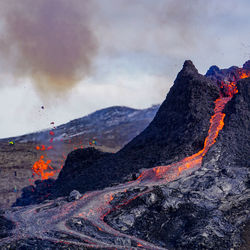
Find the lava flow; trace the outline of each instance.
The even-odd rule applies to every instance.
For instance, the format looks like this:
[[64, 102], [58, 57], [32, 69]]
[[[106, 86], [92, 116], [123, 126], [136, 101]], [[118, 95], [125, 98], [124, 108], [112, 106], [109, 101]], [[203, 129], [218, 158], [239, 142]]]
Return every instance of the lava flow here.
[[44, 161], [44, 156], [42, 155], [39, 160], [35, 162], [32, 168], [34, 175], [34, 173], [41, 177], [42, 180], [48, 179], [48, 178], [53, 176], [55, 174], [54, 171], [46, 172], [49, 169], [53, 169], [50, 164], [51, 162], [51, 160]]
[[[38, 151], [44, 151], [43, 153], [37, 161], [33, 164], [32, 171], [32, 179], [28, 179], [32, 185], [37, 179], [40, 180], [45, 180], [49, 178], [56, 177], [58, 173], [59, 173], [63, 166], [63, 164], [66, 158], [65, 154], [63, 152], [61, 159], [59, 160], [63, 163], [62, 164], [59, 169], [56, 169], [51, 166], [52, 160], [47, 157], [46, 151], [52, 150], [56, 150], [56, 147], [53, 145], [54, 141], [55, 132], [51, 130], [49, 132], [50, 137], [49, 142], [52, 145], [48, 146], [42, 145], [38, 146], [37, 144], [36, 149]], [[73, 149], [71, 150], [77, 150], [75, 149], [82, 148], [83, 150], [83, 146], [81, 142], [80, 142], [78, 147], [71, 148]], [[53, 125], [53, 129], [55, 129], [54, 125], [54, 121], [50, 123]], [[96, 146], [96, 141], [92, 141]], [[89, 144], [92, 145], [92, 143]]]
[[[32, 169], [33, 173], [32, 174], [33, 180], [30, 179], [31, 184], [32, 183], [38, 178], [42, 180], [45, 180], [55, 175], [57, 171], [55, 171], [51, 165], [50, 165], [52, 161], [49, 158], [47, 161], [43, 160], [47, 157], [45, 155], [41, 155], [39, 160], [36, 161], [33, 165]], [[36, 146], [36, 150], [39, 151], [43, 151], [50, 150], [54, 147], [50, 145], [46, 148], [45, 144], [40, 146]], [[53, 141], [54, 132], [53, 131], [49, 131], [49, 133], [52, 137], [50, 139], [51, 144]], [[51, 171], [48, 171], [49, 170]]]
[[[21, 208], [14, 212], [7, 212], [6, 217], [15, 222], [17, 225], [13, 233], [14, 237], [19, 238], [32, 237], [56, 241], [61, 241], [55, 236], [49, 236], [49, 232], [60, 231], [74, 237], [78, 238], [78, 242], [73, 243], [78, 245], [103, 248], [120, 249], [126, 248], [121, 245], [116, 239], [128, 239], [131, 243], [131, 247], [147, 249], [162, 249], [162, 248], [140, 239], [133, 236], [127, 235], [116, 230], [104, 222], [104, 217], [119, 207], [124, 206], [141, 195], [152, 190], [152, 186], [161, 185], [179, 178], [185, 173], [190, 172], [186, 170], [194, 170], [201, 167], [203, 158], [211, 146], [215, 143], [219, 133], [223, 128], [225, 114], [222, 112], [225, 106], [237, 92], [236, 84], [233, 82], [228, 84], [224, 83], [222, 88], [226, 89], [227, 96], [220, 96], [215, 102], [214, 114], [210, 120], [210, 127], [207, 136], [205, 140], [203, 149], [189, 157], [184, 158], [182, 161], [165, 166], [159, 166], [143, 171], [139, 177], [134, 181], [107, 188], [103, 190], [90, 192], [86, 193], [80, 200], [69, 203], [65, 203], [59, 207], [53, 206], [53, 202], [37, 205], [31, 208]], [[140, 193], [135, 194], [124, 200], [116, 206], [114, 201], [117, 194], [126, 192], [134, 188], [140, 189]], [[78, 220], [77, 225], [82, 225], [81, 231], [69, 225], [72, 219]], [[64, 243], [72, 243], [72, 241], [65, 238]], [[6, 238], [5, 242], [12, 240], [12, 238]]]

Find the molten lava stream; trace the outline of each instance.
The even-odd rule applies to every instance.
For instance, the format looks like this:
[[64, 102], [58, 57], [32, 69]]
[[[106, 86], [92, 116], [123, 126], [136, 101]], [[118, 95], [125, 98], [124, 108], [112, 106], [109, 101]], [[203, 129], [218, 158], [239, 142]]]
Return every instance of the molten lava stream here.
[[144, 184], [155, 185], [152, 181], [153, 179], [156, 183], [158, 179], [158, 181], [163, 183], [167, 181], [171, 181], [176, 179], [179, 175], [183, 173], [184, 170], [196, 168], [200, 167], [202, 163], [203, 158], [211, 146], [215, 143], [218, 136], [219, 132], [223, 128], [224, 124], [224, 119], [225, 115], [222, 112], [225, 106], [232, 97], [222, 97], [218, 98], [215, 102], [214, 114], [210, 120], [210, 127], [208, 133], [208, 135], [205, 140], [203, 149], [196, 153], [191, 156], [185, 158], [181, 161], [167, 166], [158, 166], [152, 169], [145, 170], [138, 178], [137, 181]]
[[123, 201], [123, 203], [118, 206], [112, 206], [111, 202], [116, 193], [126, 192], [128, 188], [131, 188], [139, 186], [148, 186], [148, 187], [165, 183], [177, 179], [184, 170], [191, 169], [195, 167], [200, 167], [202, 163], [202, 159], [209, 149], [215, 142], [220, 130], [223, 128], [224, 123], [223, 121], [225, 116], [222, 112], [226, 104], [232, 97], [221, 97], [215, 101], [214, 115], [210, 118], [210, 126], [207, 137], [206, 137], [203, 149], [197, 153], [189, 157], [184, 158], [182, 161], [166, 166], [158, 166], [154, 168], [143, 171], [141, 175], [135, 181], [119, 185], [116, 187], [108, 188], [102, 191], [95, 193], [95, 199], [90, 199], [80, 210], [79, 216], [90, 222], [100, 230], [116, 236], [125, 237], [135, 241], [144, 248], [152, 249], [158, 249], [149, 243], [136, 238], [132, 236], [129, 236], [115, 230], [109, 226], [103, 221], [105, 216], [119, 207], [124, 206], [142, 194], [150, 191], [150, 187], [148, 190], [134, 196], [127, 200]]

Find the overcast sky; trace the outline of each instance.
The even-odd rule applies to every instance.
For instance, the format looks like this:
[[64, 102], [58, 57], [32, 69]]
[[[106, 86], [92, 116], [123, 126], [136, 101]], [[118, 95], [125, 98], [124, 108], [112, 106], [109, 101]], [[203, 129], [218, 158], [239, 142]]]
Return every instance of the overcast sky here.
[[225, 68], [233, 65], [240, 66], [246, 61], [250, 59], [250, 1], [246, 0], [187, 0], [76, 0], [0, 0], [0, 134], [0, 138], [19, 135], [47, 128], [52, 120], [58, 125], [83, 116], [99, 109], [115, 105], [123, 105], [136, 108], [145, 108], [163, 101], [177, 74], [182, 67], [184, 60], [191, 59], [203, 75], [209, 67], [215, 64], [221, 68]]

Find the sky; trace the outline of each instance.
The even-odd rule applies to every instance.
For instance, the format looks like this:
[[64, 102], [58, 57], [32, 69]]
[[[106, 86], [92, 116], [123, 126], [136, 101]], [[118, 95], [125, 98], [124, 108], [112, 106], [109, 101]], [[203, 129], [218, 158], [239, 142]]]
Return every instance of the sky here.
[[165, 98], [183, 64], [186, 59], [191, 59], [201, 74], [205, 74], [210, 65], [216, 65], [223, 69], [233, 65], [240, 66], [246, 61], [250, 59], [250, 21], [249, 17], [250, 7], [250, 1], [246, 0], [188, 0], [84, 0], [21, 0], [0, 0], [0, 138], [10, 137], [41, 130], [49, 127], [52, 121], [58, 125], [83, 116], [102, 108], [117, 105], [127, 106], [135, 108], [146, 108], [162, 102]]

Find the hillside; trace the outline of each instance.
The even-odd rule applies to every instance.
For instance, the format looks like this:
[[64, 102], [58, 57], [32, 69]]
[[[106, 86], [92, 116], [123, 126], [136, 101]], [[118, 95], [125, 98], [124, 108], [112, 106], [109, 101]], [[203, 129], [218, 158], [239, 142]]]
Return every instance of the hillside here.
[[[141, 110], [117, 106], [99, 110], [89, 115], [59, 126], [51, 130], [47, 130], [21, 136], [3, 139], [0, 140], [0, 207], [9, 207], [21, 194], [22, 188], [30, 184], [30, 178], [32, 181], [32, 166], [43, 154], [48, 159], [52, 160], [52, 166], [55, 171], [54, 178], [56, 178], [63, 164], [68, 153], [75, 149], [79, 148], [94, 147], [106, 152], [116, 152], [128, 142], [137, 135], [150, 123], [158, 109], [160, 105], [155, 105], [150, 108]], [[52, 146], [52, 150], [42, 151], [37, 150], [36, 147], [41, 145]], [[52, 137], [50, 131], [54, 132], [53, 141], [50, 141]], [[13, 144], [8, 143], [13, 142]]]

